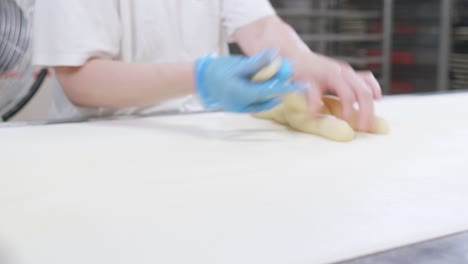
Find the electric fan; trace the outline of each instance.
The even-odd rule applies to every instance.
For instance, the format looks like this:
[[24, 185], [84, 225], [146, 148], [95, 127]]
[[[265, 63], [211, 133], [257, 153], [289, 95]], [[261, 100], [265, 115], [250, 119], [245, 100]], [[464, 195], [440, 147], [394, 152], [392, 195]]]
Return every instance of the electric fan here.
[[37, 71], [31, 63], [31, 31], [34, 0], [0, 0], [0, 121], [7, 121], [20, 111], [32, 98], [39, 89], [47, 74], [47, 69], [44, 68]]

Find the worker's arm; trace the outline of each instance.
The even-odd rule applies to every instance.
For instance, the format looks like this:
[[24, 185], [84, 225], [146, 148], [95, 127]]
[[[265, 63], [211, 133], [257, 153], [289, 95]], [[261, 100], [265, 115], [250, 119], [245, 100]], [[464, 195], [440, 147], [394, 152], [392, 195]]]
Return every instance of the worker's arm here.
[[295, 79], [307, 82], [310, 86], [308, 92], [309, 109], [312, 114], [316, 114], [321, 107], [323, 103], [321, 99], [326, 92], [332, 92], [339, 96], [343, 105], [343, 115], [345, 119], [349, 119], [351, 115], [353, 104], [358, 101], [359, 105], [360, 120], [359, 127], [363, 130], [367, 130], [371, 125], [374, 114], [374, 109], [373, 100], [381, 98], [381, 90], [378, 83], [370, 72], [365, 72], [357, 73], [346, 63], [335, 60], [315, 53], [311, 51], [294, 30], [277, 16], [273, 15], [255, 21], [245, 26], [239, 28], [234, 32], [233, 36], [235, 40], [246, 54], [252, 54], [257, 52], [266, 48], [278, 48], [283, 56], [289, 58], [293, 61], [296, 73]]
[[92, 59], [82, 66], [78, 67], [55, 67], [56, 76], [64, 90], [65, 94], [69, 97], [72, 102], [80, 106], [93, 107], [108, 107], [115, 108], [145, 106], [152, 104], [159, 101], [184, 95], [189, 94], [194, 92], [194, 72], [193, 67], [194, 63], [180, 63], [146, 64], [130, 63], [100, 59]]
[[[81, 0], [35, 0], [34, 33], [35, 37], [33, 59], [35, 65], [54, 68], [59, 81], [69, 99], [77, 105], [87, 107], [106, 107], [117, 108], [134, 107], [151, 105], [170, 98], [197, 92], [206, 106], [231, 111], [258, 111], [275, 105], [277, 97], [295, 87], [286, 81], [280, 81], [262, 84], [249, 82], [249, 74], [253, 73], [271, 61], [272, 57], [266, 54], [253, 58], [237, 56], [195, 58], [184, 63], [162, 63], [158, 64], [118, 62], [125, 52], [122, 45], [123, 28], [120, 7], [116, 0], [85, 1]], [[244, 68], [249, 68], [251, 72], [246, 72]]]
[[149, 105], [164, 100], [196, 91], [202, 101], [207, 108], [232, 112], [257, 112], [267, 110], [276, 106], [279, 102], [278, 98], [289, 92], [304, 89], [303, 85], [287, 81], [293, 76], [289, 64], [283, 63], [282, 67], [286, 75], [263, 82], [254, 82], [250, 81], [251, 76], [272, 62], [277, 56], [276, 52], [266, 51], [250, 57], [240, 56], [229, 56], [217, 57], [207, 56], [198, 59], [193, 63], [178, 63], [144, 64], [119, 62], [110, 60], [92, 59], [82, 66], [76, 67], [55, 67], [56, 75], [66, 94], [72, 102], [78, 105], [88, 107], [106, 107], [117, 108], [143, 106]]

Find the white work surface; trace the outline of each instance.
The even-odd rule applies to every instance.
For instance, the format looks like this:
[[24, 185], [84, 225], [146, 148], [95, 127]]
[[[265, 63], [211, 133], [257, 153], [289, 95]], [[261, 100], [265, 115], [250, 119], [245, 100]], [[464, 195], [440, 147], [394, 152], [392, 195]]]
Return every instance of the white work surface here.
[[352, 143], [335, 143], [313, 136], [289, 131], [280, 126], [246, 116], [225, 114], [192, 115], [119, 121], [0, 129], [0, 246], [14, 264], [36, 264], [211, 263], [325, 263], [352, 258], [468, 229], [468, 94], [396, 97], [386, 99], [378, 104], [378, 112], [390, 122], [393, 131], [387, 136], [359, 135]]

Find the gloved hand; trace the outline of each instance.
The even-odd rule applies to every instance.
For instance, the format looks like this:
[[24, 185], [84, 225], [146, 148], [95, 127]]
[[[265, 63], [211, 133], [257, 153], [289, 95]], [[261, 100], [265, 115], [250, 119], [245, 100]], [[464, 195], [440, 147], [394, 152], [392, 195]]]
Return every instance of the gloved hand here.
[[305, 85], [300, 84], [289, 81], [293, 74], [292, 64], [286, 60], [283, 60], [277, 73], [267, 80], [257, 81], [250, 80], [256, 73], [274, 61], [277, 57], [277, 53], [273, 51], [266, 51], [252, 57], [238, 55], [218, 57], [210, 56], [206, 56], [197, 60], [195, 66], [196, 89], [199, 96], [205, 107], [212, 110], [221, 110], [229, 112], [248, 113], [262, 112], [273, 108], [278, 105], [281, 101], [282, 96], [289, 93], [306, 89]]
[[[347, 122], [340, 119], [342, 111], [342, 103], [337, 97], [331, 96], [323, 96], [324, 106], [321, 108], [319, 116], [313, 118], [309, 115], [305, 93], [294, 92], [284, 96], [282, 104], [270, 110], [253, 115], [258, 118], [270, 120], [289, 127], [295, 130], [306, 133], [317, 135], [331, 140], [344, 142], [353, 140], [355, 134], [355, 130], [358, 130], [358, 113], [357, 109], [353, 109], [351, 117]], [[255, 80], [265, 80], [273, 76], [281, 76], [280, 65], [279, 61], [275, 61], [257, 73], [253, 78]], [[389, 131], [389, 127], [386, 121], [378, 116], [374, 116], [373, 125], [367, 132], [375, 134], [387, 134]]]

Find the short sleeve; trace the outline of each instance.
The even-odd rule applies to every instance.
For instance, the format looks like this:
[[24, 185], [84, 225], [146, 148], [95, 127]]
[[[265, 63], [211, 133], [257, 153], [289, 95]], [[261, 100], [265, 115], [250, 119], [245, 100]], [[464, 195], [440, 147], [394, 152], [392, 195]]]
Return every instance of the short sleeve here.
[[274, 9], [268, 0], [223, 0], [222, 11], [223, 23], [223, 27], [226, 34], [229, 40], [232, 40], [232, 35], [238, 28], [242, 27], [262, 18], [276, 14]]
[[33, 25], [33, 64], [43, 66], [82, 66], [88, 59], [97, 57], [111, 59], [118, 56], [120, 48], [120, 28], [118, 4], [117, 0], [36, 0]]

